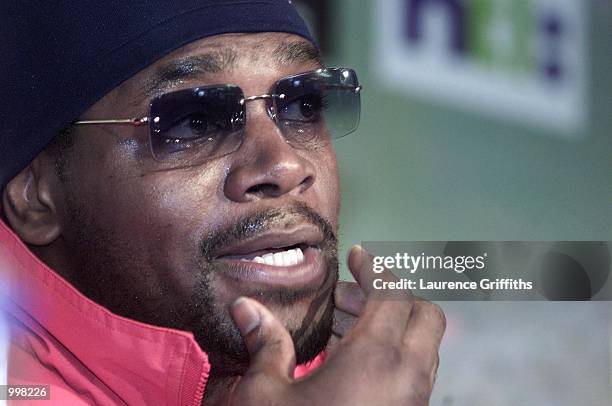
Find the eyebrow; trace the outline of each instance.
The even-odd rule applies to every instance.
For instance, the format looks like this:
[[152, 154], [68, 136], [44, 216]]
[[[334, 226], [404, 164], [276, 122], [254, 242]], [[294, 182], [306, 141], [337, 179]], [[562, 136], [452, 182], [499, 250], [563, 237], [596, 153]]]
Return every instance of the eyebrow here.
[[294, 41], [292, 42], [285, 42], [281, 44], [274, 50], [273, 55], [279, 65], [298, 63], [306, 63], [313, 62], [319, 65], [322, 65], [322, 60], [318, 49], [312, 44], [306, 41]]
[[[184, 57], [173, 61], [159, 68], [153, 78], [144, 83], [142, 90], [145, 97], [152, 97], [160, 93], [164, 90], [183, 81], [213, 73], [218, 73], [231, 68], [235, 63], [238, 57], [237, 53], [229, 47], [200, 54]], [[314, 63], [321, 66], [322, 62], [320, 54], [317, 48], [308, 41], [293, 41], [280, 43], [274, 50], [272, 55], [276, 64], [281, 65], [300, 63]]]
[[143, 93], [147, 96], [152, 96], [162, 90], [182, 81], [208, 74], [221, 72], [231, 67], [237, 58], [237, 54], [229, 48], [217, 51], [213, 51], [202, 54], [189, 56], [177, 59], [159, 68], [154, 77], [144, 83], [143, 88]]

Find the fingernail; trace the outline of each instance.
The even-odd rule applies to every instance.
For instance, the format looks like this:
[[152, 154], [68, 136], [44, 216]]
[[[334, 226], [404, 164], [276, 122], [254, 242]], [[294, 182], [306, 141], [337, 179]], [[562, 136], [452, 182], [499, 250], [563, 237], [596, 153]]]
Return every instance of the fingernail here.
[[349, 256], [348, 261], [350, 266], [354, 266], [356, 270], [357, 269], [361, 269], [362, 265], [364, 264], [366, 259], [367, 259], [368, 253], [361, 245], [354, 245], [349, 252]]
[[261, 325], [261, 318], [259, 313], [255, 307], [244, 297], [239, 297], [232, 305], [232, 312], [234, 320], [242, 335], [246, 336]]

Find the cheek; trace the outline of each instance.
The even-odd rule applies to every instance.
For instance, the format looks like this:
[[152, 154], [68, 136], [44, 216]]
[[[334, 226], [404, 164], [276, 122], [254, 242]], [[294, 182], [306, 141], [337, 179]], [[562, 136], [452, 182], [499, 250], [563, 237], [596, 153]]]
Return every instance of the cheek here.
[[140, 192], [145, 196], [143, 207], [133, 207], [127, 211], [136, 212], [141, 228], [148, 229], [154, 228], [163, 234], [151, 234], [159, 238], [151, 243], [151, 249], [161, 248], [158, 244], [163, 243], [171, 260], [177, 261], [186, 256], [192, 260], [195, 253], [184, 251], [197, 249], [202, 237], [225, 218], [224, 207], [220, 202], [222, 189], [223, 167], [210, 165], [205, 167], [165, 172], [153, 176], [140, 183], [147, 189]]
[[219, 198], [223, 176], [223, 166], [208, 165], [204, 167], [170, 171], [141, 173], [136, 169], [128, 169], [119, 165], [112, 168], [102, 165], [94, 176], [80, 176], [76, 185], [74, 199], [87, 221], [83, 224], [73, 224], [72, 228], [83, 226], [96, 233], [103, 233], [113, 239], [113, 255], [129, 263], [123, 264], [129, 269], [148, 269], [148, 275], [161, 283], [165, 279], [165, 284], [174, 285], [176, 290], [189, 290], [195, 282], [193, 268], [200, 258], [199, 244], [206, 233], [225, 217]]
[[338, 167], [335, 151], [332, 147], [319, 156], [314, 160], [318, 173], [315, 188], [323, 203], [324, 214], [332, 223], [336, 228], [338, 223], [339, 210], [340, 206], [340, 191]]

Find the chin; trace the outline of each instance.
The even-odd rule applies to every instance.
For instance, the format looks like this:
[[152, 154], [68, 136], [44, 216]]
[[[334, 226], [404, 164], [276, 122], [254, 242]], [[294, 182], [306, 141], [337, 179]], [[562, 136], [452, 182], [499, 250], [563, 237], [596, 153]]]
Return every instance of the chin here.
[[297, 323], [293, 320], [287, 321], [285, 324], [292, 337], [296, 351], [296, 361], [298, 365], [312, 360], [323, 351], [324, 351], [331, 337], [332, 331], [334, 305], [333, 298], [333, 288], [327, 297], [319, 299], [321, 303], [314, 303]]
[[[333, 319], [335, 279], [331, 278], [330, 283], [326, 288], [308, 292], [302, 291], [280, 292], [276, 289], [271, 291], [247, 292], [241, 291], [238, 296], [246, 295], [264, 304], [285, 327], [292, 338], [295, 348], [297, 365], [302, 364], [311, 360], [324, 351], [331, 336]], [[213, 368], [212, 374], [219, 378], [239, 375], [243, 375], [249, 368], [249, 356], [243, 340], [228, 311], [221, 312], [217, 311], [212, 319], [209, 313], [201, 318], [201, 323], [191, 328], [200, 346], [207, 352]], [[224, 301], [213, 306], [214, 309], [229, 308], [228, 304]]]
[[230, 311], [231, 304], [240, 296], [250, 297], [265, 305], [285, 327], [293, 340], [298, 365], [308, 362], [325, 350], [331, 336], [332, 330], [334, 306], [334, 292], [338, 276], [338, 268], [336, 256], [332, 255], [325, 257], [323, 277], [312, 282], [287, 285], [270, 284], [255, 280], [247, 282], [241, 277], [236, 277], [232, 272], [228, 272], [225, 264], [216, 263], [204, 273], [205, 277], [190, 302], [189, 311], [193, 316], [193, 323], [178, 327], [193, 332], [196, 339], [204, 351], [208, 354], [212, 369], [212, 375], [216, 378], [221, 378], [242, 375], [248, 370], [250, 359], [242, 337], [234, 323]]

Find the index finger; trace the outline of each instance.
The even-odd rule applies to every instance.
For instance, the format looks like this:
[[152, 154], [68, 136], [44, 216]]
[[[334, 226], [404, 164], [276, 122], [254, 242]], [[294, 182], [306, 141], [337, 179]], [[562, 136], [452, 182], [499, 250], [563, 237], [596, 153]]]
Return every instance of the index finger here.
[[359, 245], [352, 248], [349, 254], [348, 262], [350, 271], [363, 289], [367, 296], [367, 301], [363, 309], [362, 314], [353, 331], [362, 332], [377, 338], [388, 339], [400, 341], [404, 335], [414, 304], [414, 298], [410, 291], [398, 290], [378, 290], [374, 288], [374, 280], [378, 278], [391, 282], [399, 279], [387, 270], [377, 274], [372, 271], [373, 257]]
[[[412, 297], [412, 292], [408, 289], [399, 289], [377, 288], [383, 285], [384, 282], [391, 283], [396, 283], [400, 280], [391, 272], [385, 268], [380, 271], [375, 272], [373, 264], [373, 256], [359, 245], [354, 245], [348, 255], [348, 266], [351, 273], [365, 294], [368, 299], [372, 295], [389, 299], [410, 300]], [[380, 279], [382, 283], [374, 283]]]
[[365, 294], [359, 285], [355, 282], [339, 281], [338, 280], [334, 294], [334, 299], [336, 308], [353, 315], [358, 316], [361, 312], [366, 300]]

